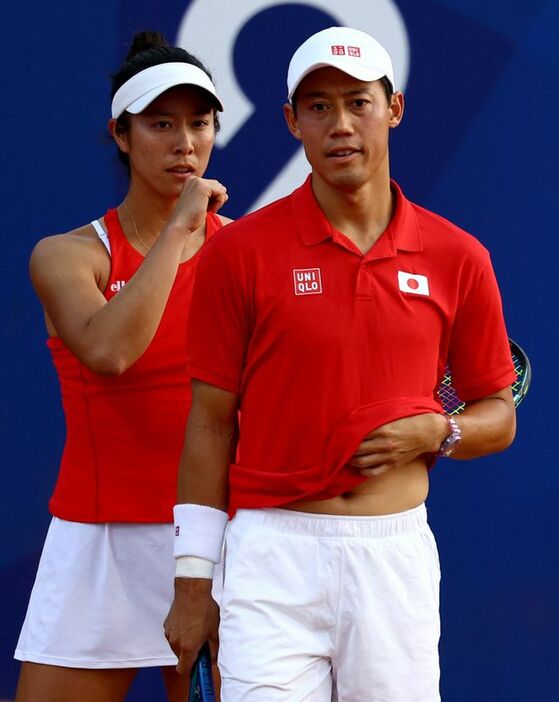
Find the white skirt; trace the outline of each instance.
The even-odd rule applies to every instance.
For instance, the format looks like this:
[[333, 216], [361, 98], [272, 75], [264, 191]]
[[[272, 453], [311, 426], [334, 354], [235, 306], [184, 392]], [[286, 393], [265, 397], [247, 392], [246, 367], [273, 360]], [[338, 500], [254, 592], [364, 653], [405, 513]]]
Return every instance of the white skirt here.
[[174, 530], [172, 524], [135, 524], [113, 523], [91, 524], [65, 521], [54, 517], [49, 528], [25, 619], [15, 653], [17, 660], [68, 667], [91, 668], [120, 668], [176, 665], [177, 660], [163, 634], [163, 623], [172, 601], [175, 564], [173, 553]]

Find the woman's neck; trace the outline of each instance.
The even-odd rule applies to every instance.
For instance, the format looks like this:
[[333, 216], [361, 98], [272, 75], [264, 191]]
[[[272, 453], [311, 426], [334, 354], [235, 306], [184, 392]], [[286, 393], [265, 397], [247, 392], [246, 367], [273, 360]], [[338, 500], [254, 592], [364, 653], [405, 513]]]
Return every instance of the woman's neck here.
[[151, 193], [139, 192], [138, 188], [131, 187], [128, 192], [121, 206], [125, 214], [131, 221], [133, 232], [138, 231], [143, 241], [150, 245], [157, 239], [171, 215], [176, 205], [178, 198], [168, 198], [158, 197]]

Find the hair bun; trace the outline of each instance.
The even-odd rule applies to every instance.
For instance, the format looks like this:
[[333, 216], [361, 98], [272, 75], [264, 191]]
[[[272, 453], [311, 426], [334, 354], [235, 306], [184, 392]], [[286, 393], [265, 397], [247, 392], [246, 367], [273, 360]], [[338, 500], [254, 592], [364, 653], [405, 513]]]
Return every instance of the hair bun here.
[[134, 35], [126, 60], [126, 62], [138, 54], [150, 49], [164, 47], [168, 47], [169, 45], [164, 35], [157, 31], [147, 30], [138, 33]]

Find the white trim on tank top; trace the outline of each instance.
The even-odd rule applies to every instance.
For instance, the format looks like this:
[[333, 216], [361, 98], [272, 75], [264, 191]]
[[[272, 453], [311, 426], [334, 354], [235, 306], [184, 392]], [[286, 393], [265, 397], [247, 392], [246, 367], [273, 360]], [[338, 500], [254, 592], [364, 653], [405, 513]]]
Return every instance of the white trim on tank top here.
[[107, 250], [110, 257], [111, 253], [110, 241], [107, 233], [102, 226], [99, 220], [95, 220], [90, 223], [94, 228], [99, 238]]

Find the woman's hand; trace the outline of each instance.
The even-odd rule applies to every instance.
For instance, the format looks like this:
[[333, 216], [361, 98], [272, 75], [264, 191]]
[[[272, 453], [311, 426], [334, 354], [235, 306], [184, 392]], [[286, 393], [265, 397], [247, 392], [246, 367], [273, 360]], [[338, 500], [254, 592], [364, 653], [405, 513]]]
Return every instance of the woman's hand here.
[[228, 197], [226, 188], [217, 180], [206, 179], [191, 175], [186, 181], [173, 213], [166, 226], [173, 229], [177, 227], [183, 232], [189, 234], [194, 232], [203, 226], [207, 211], [216, 212], [227, 202]]

